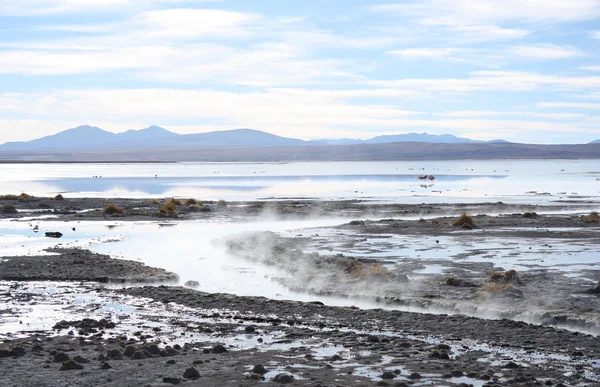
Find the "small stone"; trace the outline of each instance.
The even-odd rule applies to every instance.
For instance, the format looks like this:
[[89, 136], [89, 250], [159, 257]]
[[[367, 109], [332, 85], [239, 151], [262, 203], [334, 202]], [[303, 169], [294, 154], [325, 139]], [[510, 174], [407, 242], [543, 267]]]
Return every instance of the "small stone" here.
[[193, 363], [195, 365], [203, 364], [205, 362], [202, 360], [194, 360]]
[[244, 329], [245, 333], [249, 334], [254, 333], [256, 332], [256, 328], [254, 326], [250, 325], [251, 326], [246, 326]]
[[172, 359], [171, 359], [167, 361], [166, 360], [166, 364], [172, 365], [177, 363], [176, 362], [176, 361]]
[[412, 373], [409, 377], [409, 379], [414, 380], [416, 380], [421, 379], [421, 375], [418, 373]]
[[193, 367], [190, 367], [184, 372], [183, 377], [186, 379], [198, 379], [200, 376], [200, 374], [198, 370]]
[[83, 364], [91, 363], [89, 362], [91, 361], [87, 359], [79, 355], [76, 356], [72, 359], [78, 363]]
[[55, 363], [62, 363], [69, 360], [71, 358], [66, 353], [62, 352], [60, 352], [55, 355], [52, 361]]
[[123, 355], [129, 358], [130, 358], [135, 354], [136, 350], [137, 349], [133, 346], [128, 346], [124, 349], [123, 354]]
[[109, 363], [105, 362], [101, 365], [100, 369], [105, 370], [111, 369], [112, 367]]
[[386, 380], [393, 379], [397, 376], [392, 372], [390, 371], [385, 371], [381, 376], [381, 378]]
[[163, 377], [162, 382], [163, 380], [163, 383], [171, 384], [176, 385], [180, 384], [180, 380], [178, 378], [170, 377]]
[[267, 373], [268, 372], [263, 365], [259, 364], [258, 364], [254, 366], [252, 370], [252, 373], [263, 375]]
[[80, 364], [73, 360], [69, 360], [64, 362], [63, 363], [60, 369], [60, 371], [76, 370], [80, 370], [84, 368], [83, 365]]
[[458, 370], [453, 370], [455, 371], [451, 371], [452, 378], [453, 377], [460, 377], [464, 376], [464, 373], [463, 372]]
[[512, 362], [508, 362], [503, 368], [508, 369], [515, 369], [520, 368], [519, 365], [511, 361]]
[[290, 384], [294, 382], [295, 380], [293, 376], [288, 374], [277, 374], [273, 379], [274, 382], [284, 384]]
[[117, 360], [122, 360], [122, 354], [120, 350], [116, 349], [113, 349], [108, 351], [107, 356], [108, 359]]
[[226, 348], [222, 345], [218, 345], [212, 348], [211, 353], [216, 354], [222, 354], [228, 352]]

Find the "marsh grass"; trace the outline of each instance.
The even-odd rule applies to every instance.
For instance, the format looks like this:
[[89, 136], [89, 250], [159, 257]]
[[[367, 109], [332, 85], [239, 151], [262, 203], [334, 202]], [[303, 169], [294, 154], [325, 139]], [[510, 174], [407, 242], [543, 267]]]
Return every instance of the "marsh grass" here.
[[585, 223], [596, 223], [600, 222], [600, 215], [596, 211], [592, 212], [588, 215], [583, 217], [582, 218], [581, 220]]
[[21, 193], [18, 197], [17, 201], [25, 201], [33, 199], [34, 197], [25, 193]]
[[187, 199], [185, 203], [187, 206], [191, 206], [199, 204], [197, 200], [192, 198], [188, 198], [190, 199]]
[[122, 208], [116, 205], [112, 204], [108, 204], [103, 210], [103, 214], [104, 213], [108, 215], [120, 215], [124, 214], [125, 210]]
[[465, 212], [463, 212], [460, 216], [452, 225], [456, 227], [468, 228], [472, 228], [475, 226], [473, 218]]
[[456, 277], [452, 276], [445, 278], [445, 284], [449, 286], [458, 286], [459, 282], [459, 281]]
[[5, 213], [9, 213], [12, 214], [17, 213], [17, 210], [15, 206], [13, 205], [3, 205], [1, 208], [1, 212]]
[[159, 210], [160, 215], [170, 216], [176, 214], [177, 208], [177, 204], [178, 200], [174, 199], [169, 199], [163, 204]]
[[173, 198], [169, 200], [172, 200], [175, 205], [182, 205], [182, 204], [181, 200], [176, 198]]
[[219, 200], [217, 203], [217, 208], [227, 208], [228, 204], [225, 200]]
[[490, 274], [487, 280], [487, 283], [504, 284], [520, 284], [521, 282], [520, 278], [516, 270], [510, 270], [503, 272], [494, 272]]
[[353, 262], [350, 266], [350, 277], [354, 279], [364, 279], [376, 277], [384, 277], [389, 275], [389, 269], [381, 264], [375, 264], [367, 265], [360, 262]]

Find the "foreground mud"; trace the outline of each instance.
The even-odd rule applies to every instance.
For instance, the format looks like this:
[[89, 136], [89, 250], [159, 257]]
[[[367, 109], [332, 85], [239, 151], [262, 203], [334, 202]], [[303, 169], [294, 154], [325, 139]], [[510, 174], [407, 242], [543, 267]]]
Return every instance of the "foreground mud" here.
[[[592, 336], [504, 320], [487, 321], [461, 316], [429, 315], [392, 311], [328, 307], [320, 304], [270, 300], [262, 298], [203, 293], [183, 288], [159, 286], [111, 290], [94, 288], [107, 302], [134, 305], [138, 309], [133, 312], [97, 311], [81, 306], [72, 311], [73, 320], [56, 321], [51, 332], [31, 332], [25, 338], [7, 337], [0, 346], [0, 380], [7, 385], [32, 386], [96, 385], [119, 386], [163, 386], [172, 385], [207, 386], [302, 385], [306, 386], [433, 385], [456, 386], [522, 386], [545, 385], [593, 386], [600, 383], [600, 342]], [[4, 282], [14, 294], [42, 302], [42, 295]], [[46, 305], [65, 301], [58, 295], [44, 298]]]

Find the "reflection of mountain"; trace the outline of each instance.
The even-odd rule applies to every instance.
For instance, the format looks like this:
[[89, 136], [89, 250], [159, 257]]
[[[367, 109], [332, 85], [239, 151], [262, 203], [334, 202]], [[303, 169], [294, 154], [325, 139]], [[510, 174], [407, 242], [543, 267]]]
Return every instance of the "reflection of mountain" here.
[[[106, 192], [117, 189], [132, 192], [139, 192], [154, 195], [163, 195], [176, 188], [196, 188], [225, 191], [250, 192], [262, 190], [282, 183], [299, 182], [397, 182], [418, 184], [418, 178], [413, 175], [330, 175], [326, 176], [262, 176], [258, 177], [250, 176], [220, 177], [189, 177], [181, 178], [177, 177], [159, 178], [136, 178], [126, 177], [120, 178], [75, 178], [38, 181], [42, 183], [51, 184], [63, 192]], [[469, 176], [465, 175], [457, 176], [438, 176], [435, 182], [451, 182], [466, 181], [481, 178], [490, 178], [501, 179], [507, 176], [489, 176], [485, 175]]]

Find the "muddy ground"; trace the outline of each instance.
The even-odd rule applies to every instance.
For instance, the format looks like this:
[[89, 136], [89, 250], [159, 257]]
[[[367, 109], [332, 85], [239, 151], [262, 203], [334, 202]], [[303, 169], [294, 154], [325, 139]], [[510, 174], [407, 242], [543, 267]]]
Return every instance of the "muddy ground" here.
[[[491, 263], [456, 260], [450, 270], [414, 279], [424, 261], [408, 258], [390, 269], [385, 257], [377, 260], [346, 254], [321, 252], [334, 239], [351, 251], [371, 237], [385, 244], [390, 235], [423, 242], [423, 255], [445, 242], [443, 238], [461, 235], [470, 238], [521, 238], [526, 249], [527, 240], [538, 238], [576, 244], [576, 249], [600, 246], [598, 222], [584, 220], [581, 215], [556, 212], [592, 212], [598, 203], [558, 203], [541, 206], [517, 206], [500, 203], [448, 204], [376, 204], [359, 200], [330, 202], [292, 200], [272, 202], [179, 204], [173, 215], [158, 214], [163, 201], [119, 199], [0, 199], [0, 207], [13, 205], [18, 212], [0, 210], [0, 218], [16, 218], [51, 215], [65, 221], [117, 219], [127, 220], [200, 219], [215, 216], [234, 219], [270, 214], [286, 217], [339, 216], [358, 220], [326, 230], [327, 236], [311, 235], [282, 236], [270, 233], [248, 233], [220, 241], [233, 255], [276, 267], [283, 273], [279, 278], [267, 278], [311, 294], [373, 299], [386, 307], [397, 305], [432, 312], [455, 312], [459, 301], [463, 311], [503, 310], [506, 315], [495, 315], [493, 320], [454, 315], [324, 306], [321, 302], [307, 303], [207, 293], [171, 286], [122, 287], [97, 285], [102, 283], [174, 281], [175, 274], [83, 250], [61, 249], [46, 257], [10, 257], [0, 259], [0, 385], [37, 386], [163, 386], [180, 384], [194, 386], [305, 385], [309, 386], [390, 385], [490, 386], [543, 385], [594, 386], [600, 384], [600, 338], [586, 333], [598, 325], [600, 291], [595, 282], [600, 273], [589, 269], [581, 277], [569, 277], [542, 267], [531, 267], [515, 276]], [[43, 329], [28, 328], [28, 312], [56, 308], [56, 321], [46, 321]], [[533, 325], [509, 320], [529, 309], [544, 309]], [[453, 225], [461, 211], [479, 214], [467, 229]], [[78, 294], [89, 294], [101, 300], [92, 305], [75, 301]], [[123, 208], [123, 214], [109, 215], [101, 210], [110, 203]], [[24, 319], [23, 328], [4, 335], [1, 327], [17, 323]], [[46, 290], [62, 287], [39, 281], [80, 281], [64, 285], [64, 291]], [[129, 308], [110, 308], [106, 305], [125, 305]]]

